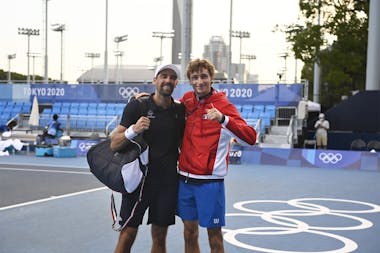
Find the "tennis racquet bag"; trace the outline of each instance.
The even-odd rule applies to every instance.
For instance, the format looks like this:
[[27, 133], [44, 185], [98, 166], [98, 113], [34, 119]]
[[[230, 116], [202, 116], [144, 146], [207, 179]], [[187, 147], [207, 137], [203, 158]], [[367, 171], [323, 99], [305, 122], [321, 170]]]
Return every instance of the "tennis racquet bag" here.
[[141, 135], [137, 135], [122, 151], [115, 152], [110, 147], [111, 140], [107, 139], [91, 147], [87, 154], [87, 160], [91, 171], [99, 181], [114, 191], [122, 193], [131, 193], [136, 189], [147, 172], [148, 156], [148, 147]]

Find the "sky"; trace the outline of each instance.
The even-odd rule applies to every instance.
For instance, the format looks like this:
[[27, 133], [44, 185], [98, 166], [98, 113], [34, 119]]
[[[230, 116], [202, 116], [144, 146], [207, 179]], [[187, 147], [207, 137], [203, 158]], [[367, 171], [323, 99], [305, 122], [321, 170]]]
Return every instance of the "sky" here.
[[[85, 53], [100, 53], [100, 58], [94, 59], [94, 65], [103, 65], [104, 61], [105, 41], [105, 0], [48, 0], [48, 74], [50, 78], [60, 79], [61, 33], [52, 31], [50, 26], [57, 23], [65, 24], [66, 29], [63, 33], [63, 78], [70, 83], [77, 83], [76, 79], [85, 71], [91, 68], [92, 62], [90, 58], [85, 57]], [[242, 39], [242, 54], [255, 55], [256, 59], [249, 64], [248, 60], [242, 60], [250, 69], [251, 74], [257, 74], [261, 83], [277, 82], [278, 78], [277, 74], [285, 68], [285, 60], [281, 56], [291, 45], [285, 41], [285, 34], [272, 31], [277, 24], [281, 26], [296, 23], [299, 16], [298, 0], [233, 0], [232, 31], [246, 31], [250, 33], [250, 38]], [[172, 0], [108, 0], [108, 65], [116, 64], [114, 53], [117, 44], [112, 40], [117, 36], [128, 35], [128, 40], [119, 44], [119, 49], [123, 51], [122, 64], [131, 65], [154, 65], [153, 58], [158, 57], [160, 53], [160, 39], [152, 37], [152, 31], [170, 31], [172, 27]], [[0, 16], [0, 69], [8, 71], [8, 54], [16, 54], [16, 58], [11, 61], [11, 71], [26, 74], [27, 70], [27, 35], [18, 35], [18, 28], [25, 28], [40, 29], [40, 36], [30, 36], [30, 53], [40, 53], [40, 57], [34, 57], [36, 75], [44, 76], [44, 21], [45, 13], [44, 4], [45, 0], [0, 0], [2, 12]], [[213, 35], [222, 36], [228, 45], [228, 40], [230, 5], [230, 0], [193, 0], [193, 20], [192, 53], [193, 57], [202, 58], [204, 47]], [[286, 80], [295, 81], [295, 62], [290, 51], [290, 55], [286, 61]], [[232, 38], [232, 63], [239, 63], [240, 42], [239, 38]], [[171, 63], [171, 39], [163, 39], [163, 49], [164, 63]], [[298, 61], [297, 68], [297, 75], [299, 81], [302, 62]], [[33, 74], [32, 58], [30, 58], [30, 74]]]

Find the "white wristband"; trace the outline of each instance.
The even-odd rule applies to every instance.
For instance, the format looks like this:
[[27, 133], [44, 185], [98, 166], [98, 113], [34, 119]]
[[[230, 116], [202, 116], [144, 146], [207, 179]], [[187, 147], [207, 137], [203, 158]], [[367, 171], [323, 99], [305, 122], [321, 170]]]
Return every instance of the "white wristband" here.
[[137, 133], [133, 131], [133, 126], [135, 125], [131, 125], [127, 130], [125, 130], [124, 134], [127, 139], [130, 140], [131, 140], [138, 135]]

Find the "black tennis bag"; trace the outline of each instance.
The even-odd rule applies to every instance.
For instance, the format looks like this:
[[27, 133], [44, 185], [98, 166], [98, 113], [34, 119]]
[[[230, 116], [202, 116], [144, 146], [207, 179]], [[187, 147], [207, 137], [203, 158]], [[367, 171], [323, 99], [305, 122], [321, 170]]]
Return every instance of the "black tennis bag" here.
[[[87, 159], [91, 172], [105, 185], [114, 191], [122, 193], [129, 193], [138, 187], [139, 182], [134, 182], [137, 180], [141, 181], [141, 175], [146, 177], [147, 169], [147, 158], [142, 161], [141, 159], [141, 155], [147, 153], [148, 146], [141, 135], [137, 135], [122, 151], [116, 152], [111, 150], [110, 146], [111, 140], [107, 139], [91, 147], [87, 154]], [[127, 177], [122, 174], [122, 170], [128, 173]], [[127, 191], [127, 189], [131, 189], [131, 187], [134, 189]], [[142, 171], [137, 171], [139, 169]]]

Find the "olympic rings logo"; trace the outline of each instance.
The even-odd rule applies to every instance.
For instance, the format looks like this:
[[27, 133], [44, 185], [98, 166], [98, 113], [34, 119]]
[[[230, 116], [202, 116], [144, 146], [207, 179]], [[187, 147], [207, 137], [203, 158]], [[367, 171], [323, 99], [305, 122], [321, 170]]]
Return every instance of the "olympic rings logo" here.
[[335, 164], [342, 160], [343, 157], [342, 154], [338, 153], [327, 153], [323, 152], [319, 154], [319, 158], [322, 162], [326, 164], [330, 163]]
[[[321, 237], [328, 237], [340, 241], [343, 246], [339, 249], [320, 251], [312, 251], [315, 252], [324, 253], [341, 252], [339, 253], [352, 252], [358, 248], [357, 243], [346, 237], [325, 231], [343, 231], [369, 229], [374, 224], [366, 219], [351, 214], [364, 214], [380, 212], [380, 206], [375, 204], [351, 200], [326, 198], [302, 198], [300, 199], [294, 199], [286, 201], [276, 200], [253, 200], [238, 202], [233, 205], [234, 208], [243, 212], [237, 213], [229, 213], [225, 215], [228, 217], [254, 217], [260, 219], [259, 222], [255, 222], [253, 218], [241, 224], [248, 224], [251, 220], [253, 227], [232, 229], [224, 228], [224, 238], [227, 242], [236, 246], [257, 252], [282, 253], [290, 252], [295, 253], [300, 252], [308, 252], [307, 250], [295, 251], [290, 251], [260, 247], [243, 242], [244, 237], [240, 236], [237, 238], [238, 234], [246, 236], [253, 235], [288, 235], [302, 233], [307, 233]], [[314, 224], [322, 219], [319, 217], [326, 216], [353, 221], [355, 225], [349, 225], [348, 222], [341, 222], [338, 224], [348, 224], [337, 226], [318, 226], [293, 218], [296, 217], [302, 217], [309, 222], [315, 219]], [[268, 202], [273, 209], [273, 205], [288, 205], [292, 209], [269, 211], [263, 211], [252, 208], [256, 205], [257, 208], [268, 210], [267, 204]], [[347, 208], [343, 209], [334, 209], [314, 202], [331, 202], [335, 208], [339, 202], [343, 202], [345, 207], [352, 205], [352, 211]], [[257, 224], [263, 224], [263, 221], [277, 225], [279, 226], [264, 226], [257, 227]], [[308, 246], [310, 251], [310, 244]]]
[[119, 89], [119, 93], [124, 99], [125, 97], [125, 99], [130, 97], [134, 95], [135, 94], [140, 92], [138, 87], [120, 87]]

